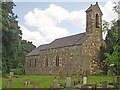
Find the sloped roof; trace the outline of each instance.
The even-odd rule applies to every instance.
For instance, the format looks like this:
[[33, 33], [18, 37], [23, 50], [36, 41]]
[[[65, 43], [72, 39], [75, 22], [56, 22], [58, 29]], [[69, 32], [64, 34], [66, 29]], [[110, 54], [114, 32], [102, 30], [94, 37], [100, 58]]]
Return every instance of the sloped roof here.
[[57, 39], [56, 39], [52, 42], [50, 44], [40, 45], [40, 46], [36, 48], [28, 54], [26, 55], [29, 56], [34, 55], [38, 55], [40, 52], [40, 50], [50, 49], [53, 48], [57, 48], [61, 47], [70, 46], [74, 45], [81, 44], [90, 36], [85, 33], [81, 33], [79, 34], [78, 34], [70, 36]]

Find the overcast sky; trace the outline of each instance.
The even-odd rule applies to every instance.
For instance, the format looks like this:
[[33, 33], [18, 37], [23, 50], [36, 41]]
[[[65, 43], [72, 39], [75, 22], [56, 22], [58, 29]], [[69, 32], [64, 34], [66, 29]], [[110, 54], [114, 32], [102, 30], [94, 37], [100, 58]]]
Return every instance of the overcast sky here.
[[[16, 6], [14, 10], [14, 11], [18, 16], [20, 18], [18, 18], [20, 29], [22, 30], [23, 36], [22, 34], [22, 39], [24, 39], [28, 41], [32, 41], [34, 45], [38, 46], [42, 44], [46, 44], [51, 42], [52, 41], [57, 38], [63, 37], [76, 34], [78, 33], [85, 32], [86, 24], [86, 15], [85, 11], [90, 5], [91, 4], [95, 4], [95, 2], [15, 2]], [[113, 10], [113, 6], [116, 5], [110, 0], [109, 1], [103, 2], [99, 2], [99, 5], [103, 13], [103, 20], [105, 20], [109, 22], [114, 19], [117, 19], [117, 14], [115, 14]]]

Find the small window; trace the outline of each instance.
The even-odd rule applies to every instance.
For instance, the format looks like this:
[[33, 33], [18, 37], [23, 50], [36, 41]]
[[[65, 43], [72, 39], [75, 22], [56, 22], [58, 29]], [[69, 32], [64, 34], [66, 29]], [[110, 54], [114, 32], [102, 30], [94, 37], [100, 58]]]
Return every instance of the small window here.
[[56, 59], [56, 66], [59, 66], [59, 56], [57, 54]]
[[29, 66], [31, 66], [31, 60], [30, 58], [30, 62]]
[[35, 58], [35, 67], [37, 63], [36, 59]]
[[45, 62], [45, 66], [48, 66], [48, 57], [46, 56]]
[[97, 13], [96, 16], [96, 28], [99, 28], [99, 17]]

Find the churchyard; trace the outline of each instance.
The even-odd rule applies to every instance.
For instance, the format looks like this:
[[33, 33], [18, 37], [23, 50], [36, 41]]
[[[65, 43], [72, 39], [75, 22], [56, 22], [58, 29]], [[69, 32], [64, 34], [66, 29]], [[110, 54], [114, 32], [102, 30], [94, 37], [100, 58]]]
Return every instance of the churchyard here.
[[[106, 83], [108, 88], [113, 88], [114, 86], [112, 85], [114, 81], [115, 83], [116, 81], [116, 76], [99, 75], [94, 75], [88, 76], [87, 80], [87, 84], [84, 85], [82, 80], [83, 80], [82, 76], [79, 76], [79, 83], [78, 80], [77, 82], [78, 78], [76, 75], [70, 76], [72, 77], [68, 77], [64, 76], [62, 79], [60, 76], [56, 75], [19, 75], [16, 77], [12, 77], [8, 78], [4, 77], [2, 79], [2, 88], [64, 88], [68, 87], [75, 88], [89, 87], [85, 85], [88, 85], [92, 87], [97, 87], [102, 88], [100, 87], [106, 87]], [[103, 86], [102, 85], [102, 83], [104, 83]]]

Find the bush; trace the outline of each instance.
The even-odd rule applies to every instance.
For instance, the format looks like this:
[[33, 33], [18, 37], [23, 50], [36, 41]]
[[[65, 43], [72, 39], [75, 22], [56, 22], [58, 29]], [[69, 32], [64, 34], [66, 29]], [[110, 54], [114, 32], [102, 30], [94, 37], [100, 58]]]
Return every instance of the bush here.
[[24, 73], [23, 69], [21, 68], [17, 68], [19, 69], [12, 69], [9, 71], [14, 72], [15, 75], [23, 75]]

